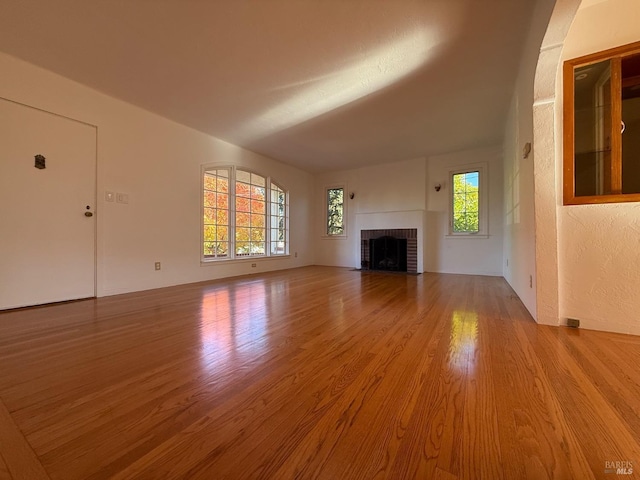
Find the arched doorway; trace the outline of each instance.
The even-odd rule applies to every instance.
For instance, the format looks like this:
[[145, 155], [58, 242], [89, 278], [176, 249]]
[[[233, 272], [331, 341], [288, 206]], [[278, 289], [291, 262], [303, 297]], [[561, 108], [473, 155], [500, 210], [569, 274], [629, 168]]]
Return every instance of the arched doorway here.
[[559, 107], [556, 103], [556, 82], [564, 41], [582, 0], [557, 0], [554, 7], [540, 50], [534, 83], [533, 127], [534, 175], [534, 191], [536, 262], [537, 322], [543, 324], [557, 325], [559, 320], [558, 232], [557, 219], [557, 208], [560, 204], [558, 196], [557, 181], [559, 177], [556, 162], [556, 154], [559, 148], [556, 136], [556, 123], [562, 119], [558, 115]]

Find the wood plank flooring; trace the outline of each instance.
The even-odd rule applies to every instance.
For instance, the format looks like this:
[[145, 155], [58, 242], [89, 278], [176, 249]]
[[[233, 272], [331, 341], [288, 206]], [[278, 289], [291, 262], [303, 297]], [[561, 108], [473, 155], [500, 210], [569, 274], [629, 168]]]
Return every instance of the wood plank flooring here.
[[[503, 278], [428, 274], [417, 276], [365, 273], [338, 268], [310, 267], [241, 278], [187, 285], [66, 304], [0, 313], [0, 479], [336, 479], [541, 479], [640, 478], [640, 337], [536, 325]], [[610, 462], [630, 462], [631, 476], [610, 471]]]

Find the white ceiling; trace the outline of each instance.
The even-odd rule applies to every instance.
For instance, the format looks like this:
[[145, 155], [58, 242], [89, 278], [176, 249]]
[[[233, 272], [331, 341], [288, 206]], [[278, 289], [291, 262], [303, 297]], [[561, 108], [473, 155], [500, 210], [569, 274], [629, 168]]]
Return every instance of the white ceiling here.
[[201, 131], [312, 172], [356, 167], [495, 144], [501, 141], [523, 41], [528, 31], [534, 0], [83, 0], [10, 0], [0, 4], [0, 50]]

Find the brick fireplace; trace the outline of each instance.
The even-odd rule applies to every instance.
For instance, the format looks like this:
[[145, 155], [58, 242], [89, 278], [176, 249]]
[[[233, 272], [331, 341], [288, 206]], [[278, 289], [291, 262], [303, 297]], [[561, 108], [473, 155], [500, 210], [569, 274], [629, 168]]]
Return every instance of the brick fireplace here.
[[375, 230], [361, 230], [361, 270], [367, 270], [400, 271], [417, 274], [417, 229], [377, 229]]

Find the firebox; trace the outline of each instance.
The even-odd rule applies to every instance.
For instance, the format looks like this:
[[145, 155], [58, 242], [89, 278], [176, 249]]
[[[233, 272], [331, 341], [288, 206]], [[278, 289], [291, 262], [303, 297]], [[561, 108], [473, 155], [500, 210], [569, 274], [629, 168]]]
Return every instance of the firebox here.
[[407, 272], [407, 239], [401, 239], [390, 236], [383, 236], [378, 238], [369, 240], [370, 245], [369, 252], [370, 261], [369, 265], [371, 270], [395, 271]]
[[417, 229], [387, 229], [383, 230], [361, 230], [361, 270], [375, 270], [417, 273]]

